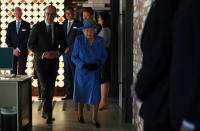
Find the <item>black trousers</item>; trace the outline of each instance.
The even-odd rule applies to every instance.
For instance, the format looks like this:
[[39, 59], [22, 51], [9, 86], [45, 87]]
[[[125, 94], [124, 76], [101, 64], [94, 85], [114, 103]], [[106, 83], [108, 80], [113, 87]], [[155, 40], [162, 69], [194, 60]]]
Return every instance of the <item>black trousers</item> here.
[[39, 71], [39, 72], [37, 71], [38, 78], [40, 82], [41, 88], [41, 92], [44, 105], [43, 106], [43, 112], [47, 114], [49, 116], [47, 117], [52, 117], [52, 101], [54, 93], [55, 83], [56, 78], [57, 76], [57, 72], [58, 68], [44, 68], [44, 69]]
[[65, 76], [66, 80], [65, 81], [66, 91], [66, 95], [70, 97], [73, 97], [73, 89], [74, 85], [73, 87], [74, 83], [73, 85], [74, 80], [75, 66], [71, 59], [71, 52], [67, 53], [65, 53], [63, 54], [64, 64]]
[[34, 79], [38, 79], [38, 97], [41, 98], [42, 98], [41, 93], [41, 87], [40, 82], [38, 78], [38, 76], [36, 70], [34, 70]]
[[167, 121], [165, 122], [161, 122], [155, 123], [152, 121], [147, 123], [154, 123], [152, 124], [146, 124], [146, 122], [144, 119], [144, 131], [177, 131], [179, 130], [172, 129], [168, 122]]
[[[13, 74], [25, 75], [26, 64], [27, 60], [27, 55], [29, 54], [25, 53], [21, 53], [21, 55], [17, 57], [18, 56], [13, 56], [13, 71], [12, 69], [11, 74], [12, 74], [15, 73]], [[17, 69], [17, 67], [17, 62], [19, 66], [19, 68]], [[17, 71], [17, 70], [18, 70], [18, 74]]]

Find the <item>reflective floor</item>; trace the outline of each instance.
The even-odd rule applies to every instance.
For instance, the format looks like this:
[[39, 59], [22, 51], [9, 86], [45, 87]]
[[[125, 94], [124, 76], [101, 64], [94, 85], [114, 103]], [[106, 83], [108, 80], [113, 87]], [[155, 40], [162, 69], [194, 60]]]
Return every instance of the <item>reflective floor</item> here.
[[41, 118], [41, 114], [42, 112], [40, 108], [40, 102], [36, 101], [36, 97], [32, 104], [33, 114], [33, 119], [32, 128], [27, 131], [90, 131], [94, 130], [105, 131], [134, 131], [134, 127], [130, 124], [126, 124], [121, 122], [121, 115], [119, 107], [115, 104], [109, 104], [105, 110], [101, 111], [99, 111], [98, 118], [99, 124], [100, 122], [101, 127], [100, 129], [96, 129], [92, 124], [91, 119], [91, 112], [92, 108], [89, 107], [91, 106], [85, 106], [84, 111], [84, 113], [85, 123], [83, 124], [78, 123], [77, 117], [77, 113], [76, 109], [77, 109], [73, 101], [60, 101], [60, 98], [56, 98], [54, 102], [54, 106], [53, 117], [55, 117], [55, 121], [52, 126], [47, 125], [45, 119]]

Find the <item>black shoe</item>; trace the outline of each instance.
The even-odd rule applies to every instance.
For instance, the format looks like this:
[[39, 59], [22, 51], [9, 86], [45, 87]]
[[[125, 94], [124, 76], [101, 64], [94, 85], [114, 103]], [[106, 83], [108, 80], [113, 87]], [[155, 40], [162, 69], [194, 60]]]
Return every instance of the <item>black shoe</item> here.
[[38, 100], [44, 100], [40, 97], [38, 97]]
[[[47, 119], [49, 118], [45, 116], [41, 116], [43, 117], [42, 118]], [[56, 121], [55, 120], [54, 116], [53, 118], [51, 118], [52, 121]]]
[[85, 123], [84, 118], [81, 116], [82, 117], [78, 118], [79, 123]]
[[67, 96], [60, 99], [63, 100], [69, 100], [73, 98], [71, 96]]
[[55, 118], [50, 117], [52, 118], [49, 117], [48, 117], [48, 115], [47, 114], [43, 112], [42, 114], [42, 118], [47, 119], [48, 121], [48, 118], [50, 118], [49, 120], [50, 120], [55, 121]]
[[100, 128], [100, 124], [98, 122], [94, 122], [93, 124], [96, 128]]
[[52, 123], [53, 125], [53, 121], [54, 121], [51, 117], [50, 119], [47, 119], [46, 123], [51, 125]]
[[13, 77], [15, 77], [18, 76], [14, 73], [13, 72], [10, 76]]

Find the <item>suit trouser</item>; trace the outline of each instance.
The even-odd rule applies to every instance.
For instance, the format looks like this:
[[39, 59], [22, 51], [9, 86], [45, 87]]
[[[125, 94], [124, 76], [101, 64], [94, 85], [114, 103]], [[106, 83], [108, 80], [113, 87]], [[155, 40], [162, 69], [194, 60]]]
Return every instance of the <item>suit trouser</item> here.
[[41, 88], [42, 98], [44, 103], [43, 108], [43, 112], [47, 114], [49, 116], [47, 117], [52, 117], [52, 101], [54, 93], [55, 83], [56, 78], [57, 74], [57, 68], [55, 69], [50, 68], [43, 70], [39, 72], [37, 72], [38, 77], [40, 82]]
[[65, 77], [66, 79], [65, 83], [66, 87], [66, 95], [72, 97], [73, 95], [73, 88], [74, 78], [75, 66], [72, 61], [71, 58], [71, 52], [67, 53], [65, 53], [63, 54], [64, 62]]
[[148, 121], [144, 120], [144, 131], [177, 131], [179, 130], [172, 129], [168, 122], [165, 122], [161, 123], [163, 122], [157, 123], [156, 124], [152, 121], [150, 122], [149, 120], [150, 124], [151, 122], [155, 124], [147, 125], [146, 122]]
[[36, 70], [34, 68], [34, 79], [38, 79], [38, 95], [40, 99], [41, 97], [41, 87], [38, 77]]
[[169, 102], [168, 99], [168, 83], [165, 83], [169, 80], [167, 79], [163, 79], [159, 84], [157, 88], [149, 95], [144, 100], [142, 105], [140, 109], [140, 115], [143, 117], [144, 121], [144, 131], [175, 131], [172, 127], [170, 120]]
[[170, 123], [170, 119], [167, 107], [166, 109], [161, 110], [163, 111], [162, 113], [158, 112], [158, 114], [157, 119], [155, 116], [155, 119], [149, 118], [145, 119], [144, 117], [144, 131], [178, 131], [178, 130], [173, 129]]
[[19, 75], [25, 75], [26, 64], [27, 60], [27, 55], [29, 54], [25, 53], [26, 54], [22, 53], [21, 52], [20, 56], [16, 57], [18, 56], [13, 56], [13, 71], [12, 69], [11, 73], [14, 74], [12, 73], [17, 74], [17, 63], [19, 63], [19, 67], [18, 72]]
[[[164, 98], [158, 97], [157, 103], [156, 102], [157, 101], [151, 101], [150, 103], [147, 99], [147, 102], [143, 102], [143, 104], [140, 110], [140, 114], [141, 116], [142, 110], [145, 111], [145, 115], [143, 111], [144, 127], [144, 131], [177, 131], [173, 129], [171, 124], [170, 121], [170, 117], [168, 105], [168, 101], [165, 96], [167, 96], [167, 94], [164, 94], [160, 93], [162, 94]], [[158, 93], [154, 94], [157, 95], [157, 94]], [[158, 104], [158, 103], [162, 103], [160, 104]], [[158, 102], [159, 101], [161, 102]]]

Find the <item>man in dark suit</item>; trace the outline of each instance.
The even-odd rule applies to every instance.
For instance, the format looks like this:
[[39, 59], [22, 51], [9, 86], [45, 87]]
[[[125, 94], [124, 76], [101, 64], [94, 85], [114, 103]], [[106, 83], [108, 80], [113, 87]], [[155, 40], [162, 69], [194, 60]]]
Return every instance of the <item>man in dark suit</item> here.
[[[93, 19], [94, 15], [94, 10], [90, 7], [85, 7], [85, 9], [84, 7], [82, 11], [83, 21], [85, 20], [92, 19]], [[97, 34], [101, 31], [101, 27], [102, 28], [100, 24], [97, 24], [98, 27], [96, 35]]]
[[199, 12], [200, 8], [199, 9], [200, 1], [198, 0], [182, 0], [180, 5], [174, 18], [172, 29], [173, 37], [173, 52], [170, 80], [170, 90], [169, 94], [170, 102], [170, 115], [172, 125], [174, 129], [180, 130], [181, 124], [182, 126], [181, 131], [200, 131], [200, 102], [199, 104], [200, 96], [200, 16]]
[[156, 0], [152, 5], [145, 24], [141, 41], [141, 47], [143, 54], [143, 64], [141, 69], [137, 77], [137, 81], [135, 86], [136, 96], [143, 102], [140, 111], [140, 115], [144, 120], [144, 131], [172, 131], [170, 124], [169, 118], [168, 101], [169, 79], [170, 64], [171, 58], [171, 31], [170, 29], [172, 20], [178, 4], [178, 0]]
[[85, 9], [84, 7], [82, 11], [83, 19], [83, 20], [87, 20], [93, 18], [94, 11], [93, 10], [91, 7], [85, 7]]
[[45, 8], [45, 20], [34, 25], [34, 26], [30, 35], [28, 43], [28, 47], [34, 54], [34, 66], [37, 72], [38, 77], [41, 85], [42, 91], [42, 98], [44, 103], [43, 108], [43, 112], [42, 117], [47, 119], [47, 124], [52, 124], [54, 119], [53, 117], [52, 119], [52, 101], [54, 92], [55, 82], [59, 65], [59, 56], [63, 53], [67, 46], [63, 28], [60, 24], [54, 22], [54, 20], [56, 16], [56, 9], [54, 6], [50, 5]]
[[[14, 10], [14, 15], [16, 19], [16, 20], [10, 23], [9, 24], [7, 30], [6, 38], [6, 42], [8, 46], [13, 48], [13, 56], [14, 54], [13, 61], [13, 69], [11, 72], [11, 74], [17, 74], [24, 75], [25, 73], [27, 58], [28, 53], [27, 44], [30, 31], [30, 24], [21, 19], [22, 13], [22, 12], [21, 8], [17, 7]], [[17, 68], [17, 64], [19, 65], [19, 69], [18, 69]], [[17, 69], [18, 71], [17, 73]]]
[[66, 82], [65, 84], [66, 88], [66, 96], [61, 100], [65, 100], [72, 99], [73, 95], [73, 85], [75, 66], [71, 60], [71, 54], [73, 50], [74, 43], [76, 36], [80, 34], [79, 30], [78, 32], [78, 27], [82, 26], [80, 25], [82, 24], [78, 21], [74, 19], [74, 9], [71, 7], [67, 7], [65, 10], [65, 15], [67, 20], [65, 20], [63, 26], [65, 33], [66, 40], [68, 45], [66, 46], [68, 46], [65, 51], [63, 55], [64, 63], [65, 74]]

